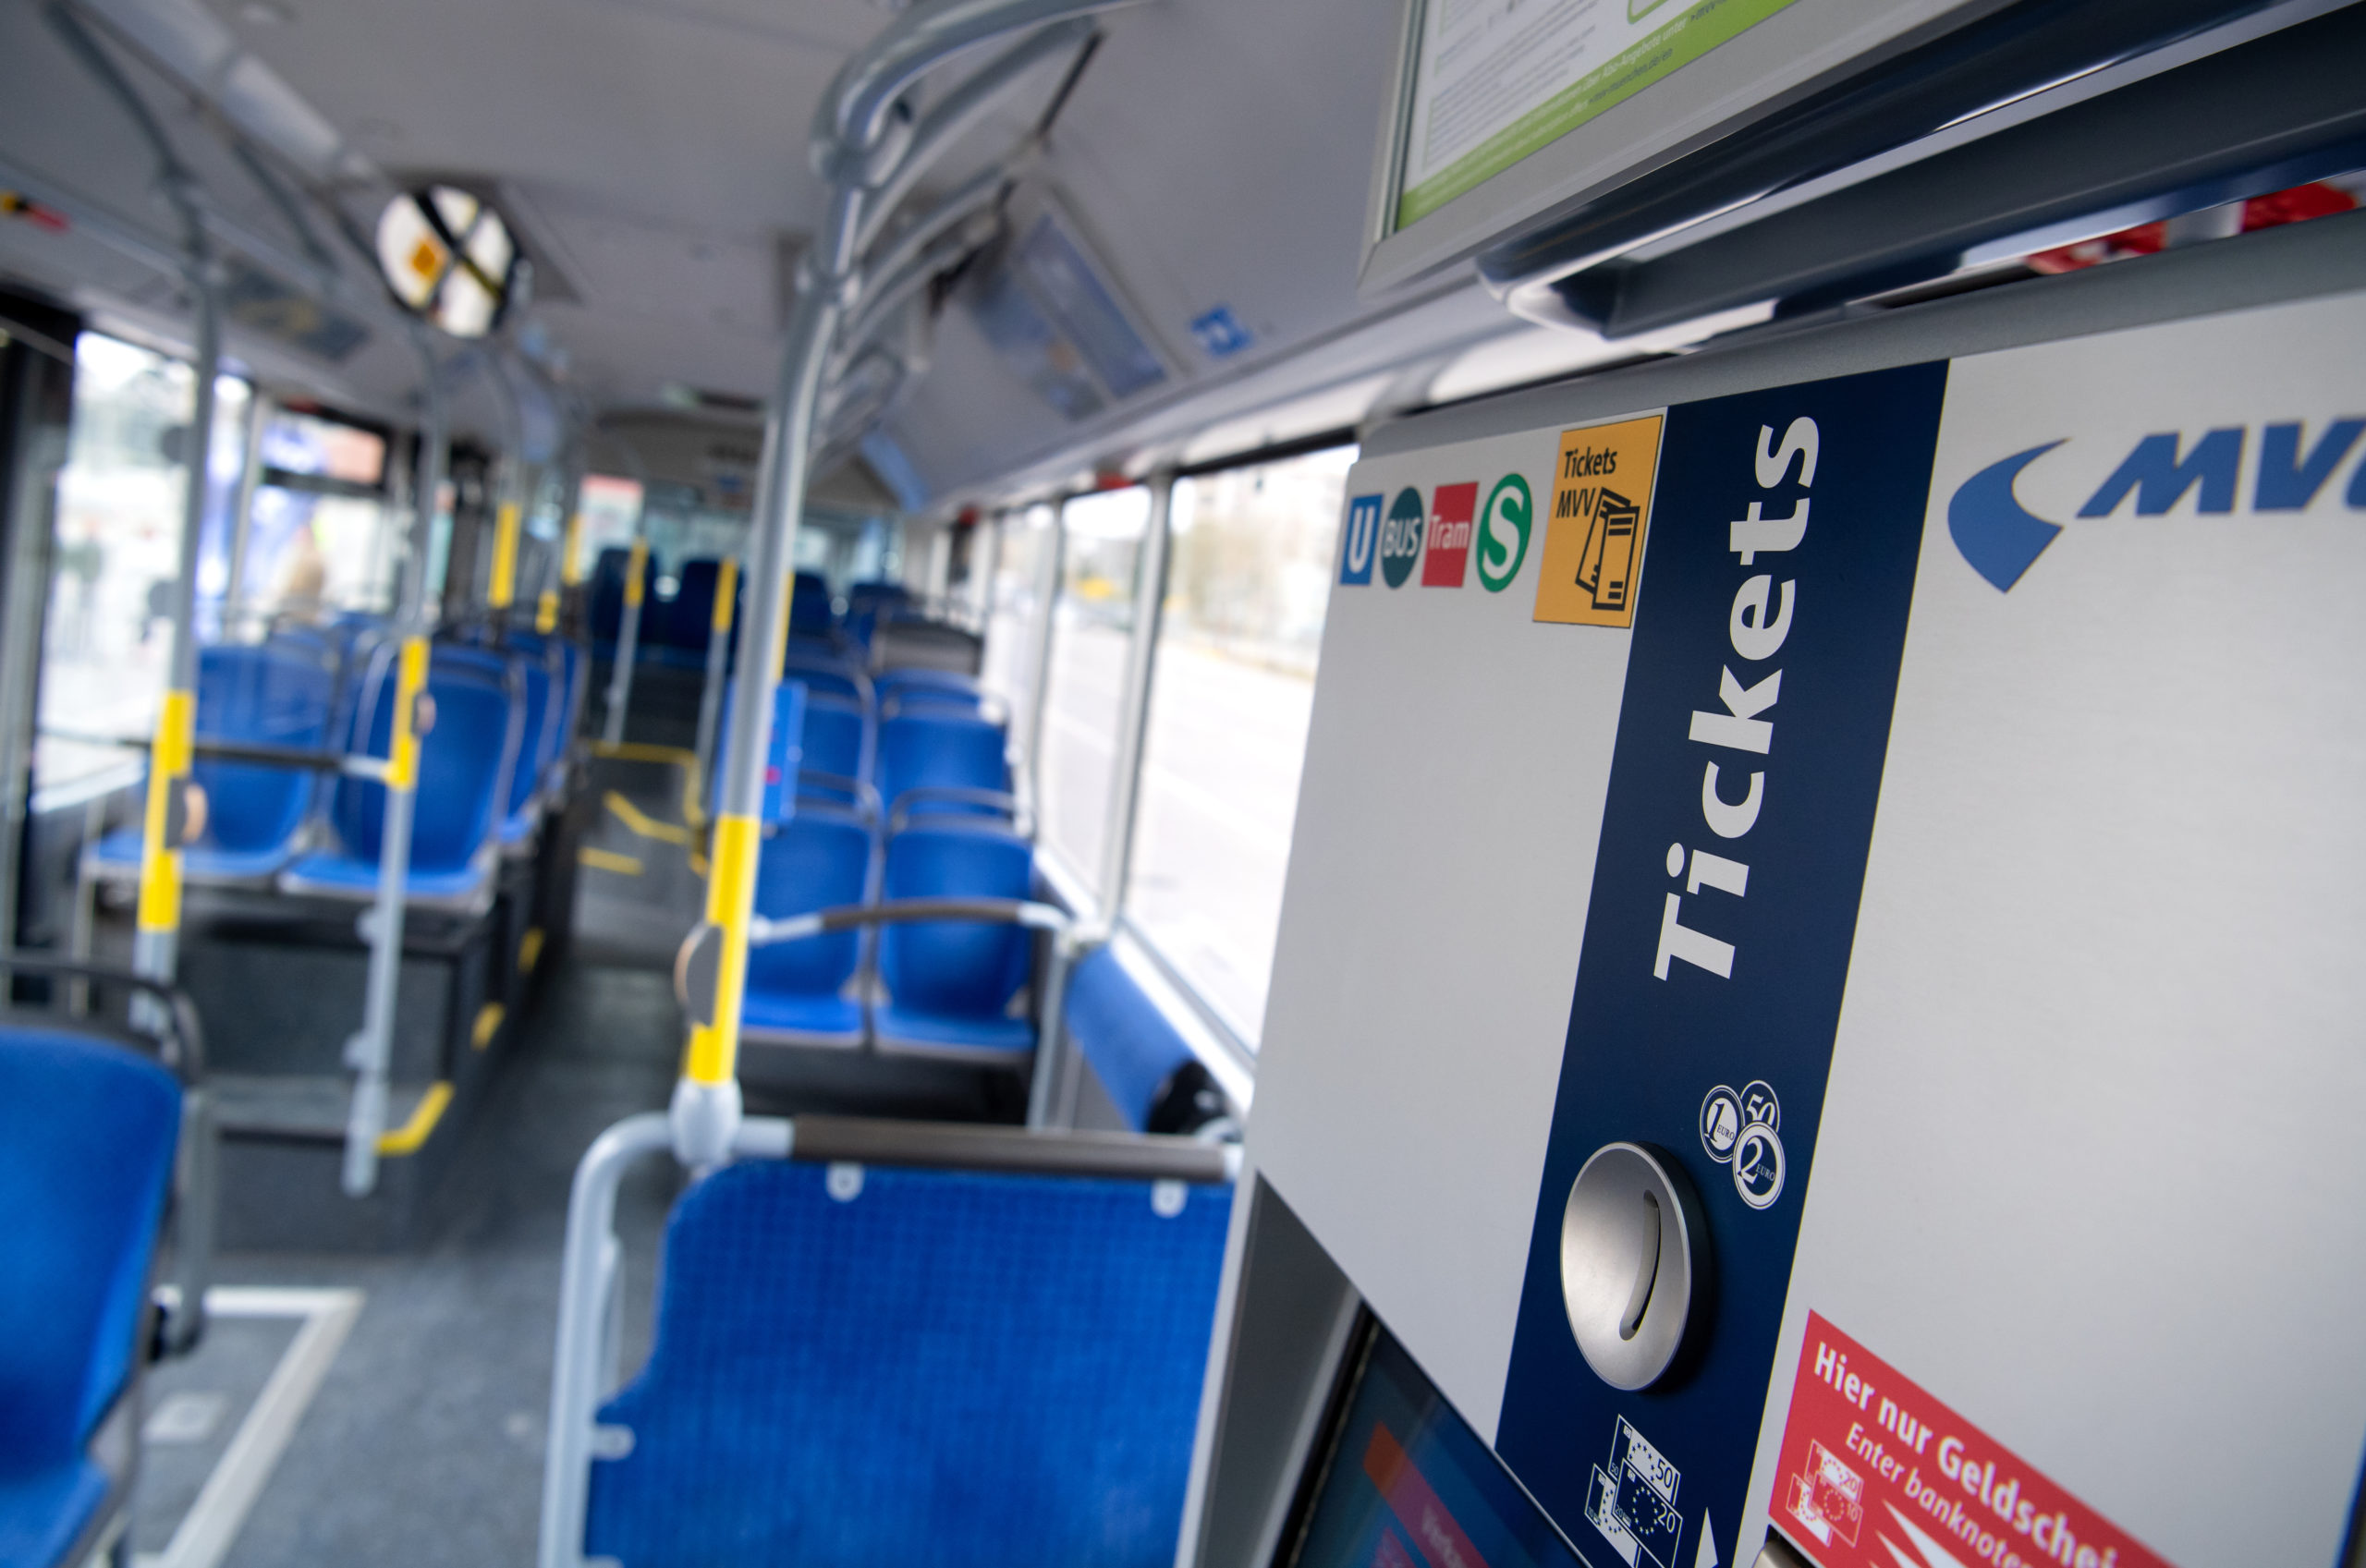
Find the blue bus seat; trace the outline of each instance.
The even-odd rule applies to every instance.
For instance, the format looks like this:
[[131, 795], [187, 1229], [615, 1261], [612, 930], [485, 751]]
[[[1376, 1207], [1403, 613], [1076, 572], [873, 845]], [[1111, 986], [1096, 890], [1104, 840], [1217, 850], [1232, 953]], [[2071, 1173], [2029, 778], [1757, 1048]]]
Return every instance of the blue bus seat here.
[[[591, 636], [602, 657], [611, 657], [620, 636], [625, 600], [626, 577], [631, 553], [628, 548], [612, 546], [602, 549], [595, 559], [589, 593], [588, 620]], [[652, 619], [653, 597], [650, 591], [654, 571], [653, 557], [645, 558], [642, 577], [644, 623]], [[644, 624], [643, 641], [649, 627]]]
[[[742, 1040], [749, 1045], [860, 1047], [867, 1038], [861, 1001], [846, 993], [860, 966], [862, 934], [851, 930], [750, 947], [741, 1009]], [[753, 904], [757, 916], [775, 919], [866, 900], [872, 858], [871, 833], [858, 819], [825, 808], [801, 808], [795, 817], [773, 829], [761, 846]]]
[[181, 1089], [171, 1074], [121, 1048], [77, 1033], [12, 1024], [0, 1025], [0, 1205], [11, 1217], [0, 1239], [0, 1568], [49, 1568], [80, 1563], [108, 1515], [122, 1506], [132, 1441], [126, 1433], [122, 1473], [112, 1475], [92, 1446], [136, 1370], [148, 1282], [172, 1176], [181, 1116]]
[[[506, 675], [489, 670], [482, 651], [439, 645], [433, 650], [427, 688], [435, 707], [435, 722], [421, 747], [406, 895], [414, 902], [476, 912], [490, 906], [500, 812], [523, 739], [523, 706]], [[304, 856], [282, 874], [281, 886], [288, 892], [362, 900], [374, 896], [386, 791], [374, 782], [341, 777], [333, 792], [329, 814], [338, 846]], [[388, 755], [396, 683], [391, 647], [375, 656], [355, 731], [365, 755]]]
[[793, 644], [784, 658], [782, 677], [804, 682], [816, 692], [854, 701], [869, 710], [874, 701], [874, 692], [868, 678], [858, 667], [830, 652], [799, 648]]
[[662, 620], [657, 620], [655, 638], [644, 637], [644, 645], [665, 650], [665, 662], [685, 667], [704, 668], [713, 634], [712, 624], [721, 564], [716, 557], [697, 557], [684, 560], [677, 575], [677, 585], [674, 596], [665, 603]]
[[892, 815], [923, 806], [930, 813], [1010, 816], [1015, 812], [1004, 726], [979, 718], [940, 711], [900, 715], [879, 723], [875, 760], [877, 786], [884, 808]]
[[[216, 644], [199, 650], [195, 725], [199, 738], [318, 751], [326, 746], [337, 697], [336, 660], [324, 640], [276, 638], [261, 644]], [[183, 880], [200, 886], [265, 882], [295, 856], [315, 794], [315, 774], [299, 769], [200, 758], [192, 763], [192, 776], [204, 792], [207, 808], [202, 833], [184, 852]], [[101, 878], [120, 879], [138, 875], [144, 833], [137, 823], [105, 836], [88, 856], [88, 869]]]
[[[775, 685], [760, 821], [768, 825], [785, 821], [793, 815], [797, 793], [794, 780], [801, 768], [807, 690], [800, 681], [783, 680]], [[726, 679], [717, 726], [714, 776], [709, 783], [709, 811], [714, 815], [721, 815], [736, 679]]]
[[[872, 1031], [880, 1051], [1010, 1065], [1024, 1064], [1035, 1048], [1035, 1025], [1012, 1008], [1033, 970], [1034, 933], [1022, 925], [949, 919], [891, 924], [879, 933], [876, 965], [886, 996], [873, 1005]], [[952, 897], [1025, 901], [1033, 893], [1032, 853], [1025, 839], [970, 820], [910, 827], [887, 838], [881, 893], [884, 901]]]
[[1135, 1132], [1148, 1131], [1178, 1077], [1198, 1061], [1180, 1033], [1133, 980], [1115, 953], [1104, 945], [1084, 957], [1069, 972], [1062, 1019], [1070, 1039], [1093, 1068], [1113, 1104]]
[[836, 621], [833, 597], [826, 579], [819, 574], [800, 569], [794, 574], [790, 609], [790, 632], [792, 638], [829, 638], [835, 628]]
[[632, 1434], [629, 1454], [592, 1465], [585, 1550], [638, 1568], [791, 1562], [804, 1568], [1016, 1568], [1022, 1563], [1165, 1568], [1174, 1562], [1231, 1203], [1231, 1188], [1119, 1179], [865, 1167], [851, 1193], [836, 1167], [756, 1160], [728, 1166], [692, 1186], [666, 1227], [654, 1346], [646, 1367], [598, 1416]]
[[873, 731], [864, 710], [851, 699], [810, 694], [805, 705], [799, 781], [799, 797], [852, 808], [864, 806]]
[[462, 641], [438, 643], [436, 654], [449, 665], [466, 667], [509, 687], [521, 712], [518, 753], [509, 772], [496, 836], [504, 853], [522, 853], [529, 847], [539, 820], [541, 756], [547, 743], [551, 680], [547, 651], [513, 636], [506, 648]]

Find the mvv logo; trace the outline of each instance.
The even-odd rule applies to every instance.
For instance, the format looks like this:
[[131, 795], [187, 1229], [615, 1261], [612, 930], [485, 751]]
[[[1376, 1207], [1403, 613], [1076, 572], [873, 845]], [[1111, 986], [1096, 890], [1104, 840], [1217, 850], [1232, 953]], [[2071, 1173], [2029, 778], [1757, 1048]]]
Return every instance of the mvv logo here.
[[[2138, 517], [2165, 517], [2191, 498], [2194, 516], [2231, 516], [2237, 509], [2248, 473], [2250, 513], [2298, 513], [2313, 504], [2366, 432], [2366, 419], [2348, 417], [2328, 421], [2311, 438], [2300, 421], [2272, 423], [2261, 428], [2255, 448], [2244, 425], [2211, 429], [2190, 442], [2177, 432], [2146, 434], [2077, 510], [2079, 519], [2102, 519], [2125, 512]], [[2021, 471], [2067, 443], [2059, 439], [2023, 450], [1983, 468], [1960, 484], [1948, 502], [1949, 534], [1968, 565], [2000, 591], [2010, 590], [2065, 529], [2023, 508], [2014, 492]], [[2353, 468], [2343, 499], [2348, 507], [2366, 511], [2366, 457]]]

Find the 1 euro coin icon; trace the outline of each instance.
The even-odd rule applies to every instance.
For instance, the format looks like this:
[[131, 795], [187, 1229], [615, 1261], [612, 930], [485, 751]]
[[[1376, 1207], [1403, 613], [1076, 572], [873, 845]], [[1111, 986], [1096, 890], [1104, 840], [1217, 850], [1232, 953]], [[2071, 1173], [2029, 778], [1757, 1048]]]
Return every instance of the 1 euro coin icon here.
[[1700, 1112], [1700, 1136], [1705, 1152], [1714, 1161], [1724, 1164], [1731, 1161], [1745, 1126], [1739, 1099], [1735, 1090], [1724, 1084], [1714, 1087], [1704, 1098]]

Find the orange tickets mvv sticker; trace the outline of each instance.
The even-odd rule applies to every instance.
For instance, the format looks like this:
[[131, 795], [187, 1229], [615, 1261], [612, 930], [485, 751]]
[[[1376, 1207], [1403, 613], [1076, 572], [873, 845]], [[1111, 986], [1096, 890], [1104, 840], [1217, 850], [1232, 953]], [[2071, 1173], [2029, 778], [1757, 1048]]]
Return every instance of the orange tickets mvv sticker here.
[[1653, 415], [1563, 432], [1559, 444], [1533, 619], [1537, 621], [1625, 627], [1631, 626], [1642, 566], [1663, 423], [1662, 416]]
[[1820, 1568], [2170, 1568], [2164, 1561], [1815, 1313], [1811, 1312], [1781, 1449], [1770, 1523]]

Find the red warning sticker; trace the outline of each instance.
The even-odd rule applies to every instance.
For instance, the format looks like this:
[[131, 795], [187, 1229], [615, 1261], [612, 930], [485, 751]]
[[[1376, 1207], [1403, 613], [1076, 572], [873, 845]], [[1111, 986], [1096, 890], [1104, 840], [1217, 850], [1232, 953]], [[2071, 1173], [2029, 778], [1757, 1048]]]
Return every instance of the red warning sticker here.
[[2166, 1568], [2168, 1564], [1816, 1314], [1811, 1312], [1780, 1455], [1771, 1523], [1822, 1568]]

